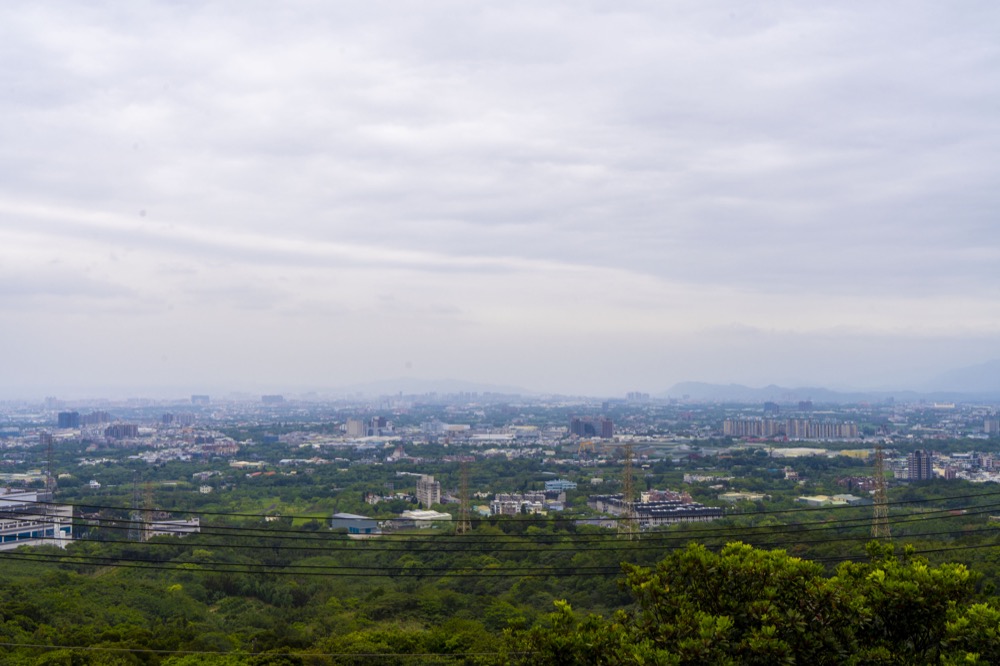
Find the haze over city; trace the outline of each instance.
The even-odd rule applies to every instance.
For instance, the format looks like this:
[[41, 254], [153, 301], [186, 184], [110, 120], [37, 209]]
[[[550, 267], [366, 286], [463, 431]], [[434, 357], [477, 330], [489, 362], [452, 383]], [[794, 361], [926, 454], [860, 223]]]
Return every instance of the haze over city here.
[[2, 396], [81, 395], [105, 390], [191, 393], [224, 389], [273, 392], [333, 388], [386, 379], [455, 379], [569, 394], [660, 392], [683, 380], [863, 389], [925, 387], [939, 374], [1000, 358], [1000, 231], [998, 205], [1000, 10], [994, 3], [849, 3], [826, 7], [721, 3], [396, 3], [57, 3], [0, 6], [0, 57], [4, 62], [0, 108], [0, 348], [3, 352]]

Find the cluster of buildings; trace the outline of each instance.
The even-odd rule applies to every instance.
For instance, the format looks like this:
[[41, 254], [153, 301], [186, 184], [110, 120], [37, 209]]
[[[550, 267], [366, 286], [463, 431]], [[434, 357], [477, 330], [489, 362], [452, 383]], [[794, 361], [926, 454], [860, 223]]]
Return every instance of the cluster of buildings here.
[[346, 420], [344, 427], [344, 431], [347, 437], [355, 438], [378, 437], [385, 437], [394, 435], [394, 429], [392, 423], [382, 416], [375, 416], [366, 421], [355, 418], [350, 418]]
[[[693, 501], [688, 493], [679, 493], [672, 491], [650, 491], [640, 496], [640, 501], [631, 503], [632, 514], [637, 524], [642, 528], [686, 522], [707, 522], [724, 517], [725, 511], [719, 507], [708, 507]], [[598, 512], [619, 516], [626, 513], [627, 505], [622, 494], [595, 495], [588, 498], [587, 506]]]
[[764, 418], [741, 418], [723, 420], [723, 436], [753, 438], [784, 438], [798, 440], [817, 440], [860, 439], [859, 430], [856, 423], [849, 421], [821, 420], [792, 418], [786, 419]]
[[947, 454], [937, 453], [927, 450], [915, 450], [904, 456], [887, 461], [887, 465], [896, 478], [915, 481], [937, 478], [952, 479], [961, 479], [974, 482], [989, 482], [1000, 483], [1000, 464], [992, 454], [977, 452], [962, 452]]
[[524, 514], [533, 514], [544, 515], [549, 511], [562, 511], [565, 505], [565, 492], [557, 491], [547, 491], [545, 492], [506, 493], [497, 493], [489, 506], [489, 515], [496, 516], [512, 516]]
[[[51, 545], [64, 548], [74, 539], [73, 531], [74, 506], [54, 503], [51, 491], [0, 488], [0, 551], [13, 549], [23, 546], [34, 546]], [[180, 536], [200, 532], [200, 519], [171, 520], [166, 514], [153, 517], [138, 516], [134, 523], [137, 538], [144, 541], [156, 536]]]

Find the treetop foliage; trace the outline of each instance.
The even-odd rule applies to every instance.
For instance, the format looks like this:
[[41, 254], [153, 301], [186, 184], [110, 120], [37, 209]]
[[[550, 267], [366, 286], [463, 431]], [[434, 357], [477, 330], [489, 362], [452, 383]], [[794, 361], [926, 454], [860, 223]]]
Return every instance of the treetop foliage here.
[[510, 634], [512, 660], [524, 664], [813, 664], [1000, 664], [1000, 610], [990, 603], [977, 602], [973, 574], [962, 564], [931, 565], [907, 552], [898, 557], [891, 546], [873, 544], [869, 549], [870, 563], [843, 562], [831, 576], [819, 564], [790, 556], [782, 550], [762, 550], [740, 543], [731, 543], [716, 554], [698, 543], [670, 554], [654, 567], [625, 566], [625, 585], [636, 601], [633, 607], [605, 618], [594, 615], [580, 616], [564, 601], [540, 625], [528, 631]]

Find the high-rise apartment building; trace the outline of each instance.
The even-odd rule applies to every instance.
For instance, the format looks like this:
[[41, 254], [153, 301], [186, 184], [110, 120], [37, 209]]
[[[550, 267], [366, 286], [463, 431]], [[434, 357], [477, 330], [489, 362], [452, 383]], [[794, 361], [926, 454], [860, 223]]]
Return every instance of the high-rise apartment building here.
[[436, 504], [440, 504], [441, 500], [441, 487], [440, 482], [435, 481], [433, 476], [427, 475], [423, 475], [417, 480], [416, 497], [419, 504], [425, 508], [429, 508]]
[[58, 428], [80, 428], [80, 414], [74, 411], [72, 412], [58, 412]]
[[137, 424], [116, 423], [107, 427], [104, 431], [105, 438], [116, 439], [137, 438], [139, 435], [139, 429]]
[[84, 426], [91, 425], [98, 425], [112, 422], [111, 421], [111, 415], [105, 411], [95, 411], [80, 417], [80, 424]]
[[933, 478], [932, 459], [930, 452], [921, 450], [915, 450], [908, 455], [908, 476], [910, 480], [925, 480]]
[[583, 417], [571, 417], [569, 424], [569, 428], [570, 434], [576, 435], [582, 437], [598, 437], [604, 439], [609, 439], [613, 437], [613, 423], [611, 419], [603, 417], [599, 418]]
[[350, 418], [346, 421], [345, 430], [347, 437], [362, 437], [366, 436], [367, 432], [366, 424], [362, 420]]

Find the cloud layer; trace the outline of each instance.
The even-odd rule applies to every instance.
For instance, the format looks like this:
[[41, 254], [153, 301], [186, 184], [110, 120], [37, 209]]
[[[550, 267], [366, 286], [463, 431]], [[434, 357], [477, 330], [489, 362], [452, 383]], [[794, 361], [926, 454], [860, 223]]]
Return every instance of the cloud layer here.
[[1000, 355], [1000, 226], [997, 222], [1000, 139], [1000, 11], [991, 3], [847, 3], [821, 9], [788, 3], [510, 3], [426, 2], [418, 9], [399, 3], [66, 3], [0, 7], [0, 220], [0, 344], [11, 353], [6, 390], [88, 384], [98, 360], [105, 383], [277, 387], [332, 386], [411, 373], [429, 378], [450, 376], [568, 392], [656, 391], [682, 379], [887, 385]]

